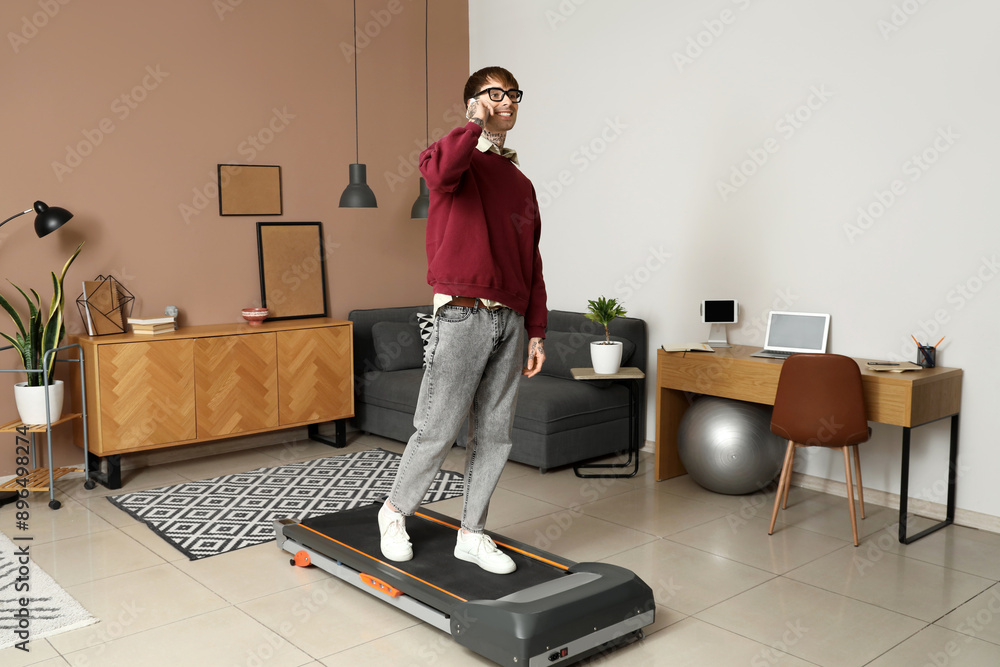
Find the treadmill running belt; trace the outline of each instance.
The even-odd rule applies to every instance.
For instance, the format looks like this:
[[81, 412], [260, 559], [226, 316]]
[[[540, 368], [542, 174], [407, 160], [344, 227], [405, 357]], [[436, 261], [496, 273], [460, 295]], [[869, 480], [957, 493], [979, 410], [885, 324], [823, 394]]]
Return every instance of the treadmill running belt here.
[[[453, 554], [459, 522], [446, 516], [420, 509], [416, 515], [407, 518], [406, 526], [414, 552], [413, 560], [403, 562], [388, 561], [381, 555], [377, 516], [381, 503], [303, 520], [300, 525], [334, 539], [352, 548], [374, 557], [373, 566], [381, 561], [433, 585], [458, 598], [455, 602], [466, 600], [493, 600], [565, 575], [565, 570], [555, 565], [551, 565], [500, 546], [515, 562], [517, 569], [514, 573], [503, 575], [493, 574], [482, 569], [477, 565], [456, 559]], [[565, 566], [571, 563], [541, 551], [541, 555]], [[444, 525], [430, 518], [422, 518], [420, 514], [439, 519], [452, 525]], [[524, 548], [521, 543], [511, 545]]]

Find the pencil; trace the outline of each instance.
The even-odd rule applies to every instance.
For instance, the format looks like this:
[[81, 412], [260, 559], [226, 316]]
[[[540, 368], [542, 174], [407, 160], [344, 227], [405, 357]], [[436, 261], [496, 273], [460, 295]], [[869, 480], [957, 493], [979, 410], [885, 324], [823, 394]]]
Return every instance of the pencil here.
[[935, 348], [943, 341], [944, 337], [943, 337], [934, 345], [934, 349]]
[[914, 341], [917, 346], [920, 347], [921, 345], [913, 335], [911, 335], [911, 337]]

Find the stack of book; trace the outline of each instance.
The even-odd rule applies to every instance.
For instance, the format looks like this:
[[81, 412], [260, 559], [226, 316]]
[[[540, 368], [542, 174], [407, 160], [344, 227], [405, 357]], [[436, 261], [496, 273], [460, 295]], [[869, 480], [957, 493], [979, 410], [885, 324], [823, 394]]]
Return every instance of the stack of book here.
[[150, 319], [128, 318], [128, 322], [131, 326], [134, 334], [149, 335], [153, 335], [172, 332], [176, 329], [175, 317], [163, 317]]

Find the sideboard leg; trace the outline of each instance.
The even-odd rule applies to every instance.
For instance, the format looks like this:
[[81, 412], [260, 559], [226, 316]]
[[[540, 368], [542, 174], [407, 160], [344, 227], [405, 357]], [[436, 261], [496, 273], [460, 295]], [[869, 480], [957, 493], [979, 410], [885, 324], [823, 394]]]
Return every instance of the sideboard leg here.
[[307, 428], [308, 430], [308, 437], [312, 440], [337, 448], [342, 448], [346, 446], [346, 419], [334, 420], [335, 428], [335, 441], [329, 438], [320, 434], [318, 424], [309, 424]]
[[[88, 459], [88, 466], [90, 469], [90, 479], [99, 483], [109, 489], [115, 490], [120, 489], [122, 485], [121, 476], [121, 455], [111, 455], [102, 458], [88, 451], [87, 455]], [[106, 462], [107, 472], [102, 472], [102, 462]]]

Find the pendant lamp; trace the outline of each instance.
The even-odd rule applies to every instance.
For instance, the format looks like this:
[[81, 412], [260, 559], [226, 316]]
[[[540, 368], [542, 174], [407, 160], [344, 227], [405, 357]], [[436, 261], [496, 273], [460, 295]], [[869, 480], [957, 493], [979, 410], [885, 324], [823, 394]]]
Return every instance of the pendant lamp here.
[[354, 0], [354, 24], [353, 28], [354, 38], [355, 97], [356, 127], [356, 162], [349, 166], [349, 183], [340, 198], [339, 207], [344, 208], [377, 208], [376, 197], [366, 181], [366, 165], [359, 163], [359, 132], [358, 113], [357, 32], [356, 0]]
[[[411, 219], [425, 219], [428, 217], [429, 205], [429, 189], [425, 179], [421, 176], [419, 180], [420, 188], [420, 192], [411, 209]], [[425, 108], [426, 130], [426, 138], [425, 149], [429, 144], [429, 87], [428, 82], [429, 78], [428, 61], [428, 0], [425, 0]]]

